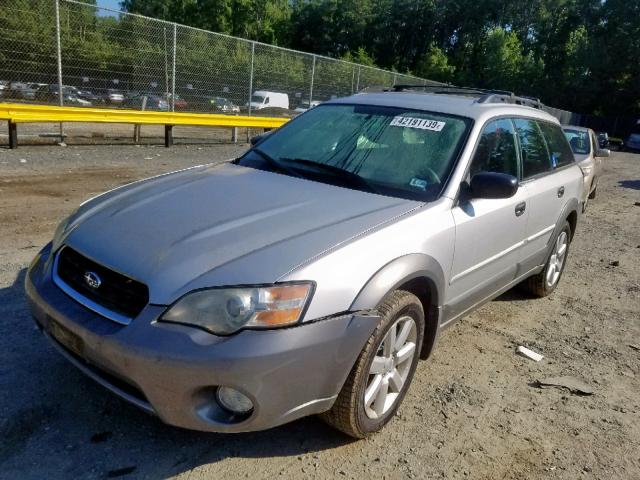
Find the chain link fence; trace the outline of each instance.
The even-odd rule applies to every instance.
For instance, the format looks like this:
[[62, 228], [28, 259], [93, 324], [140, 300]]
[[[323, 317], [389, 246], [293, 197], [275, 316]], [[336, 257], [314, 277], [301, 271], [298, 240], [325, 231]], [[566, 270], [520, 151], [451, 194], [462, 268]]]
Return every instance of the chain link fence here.
[[[61, 105], [214, 113], [289, 116], [325, 100], [351, 95], [369, 87], [389, 87], [395, 84], [418, 85], [442, 85], [435, 82], [413, 76], [273, 46], [137, 15], [99, 7], [74, 0], [0, 0], [0, 101], [15, 101]], [[586, 124], [603, 129], [627, 131], [626, 123], [617, 119], [599, 119], [545, 106], [546, 110], [565, 124]], [[269, 93], [279, 94], [279, 102], [272, 102]]]
[[119, 107], [138, 109], [236, 114], [240, 113], [288, 116], [324, 100], [350, 95], [368, 87], [401, 84], [425, 85], [438, 83], [407, 75], [282, 48], [87, 4], [74, 0], [13, 0], [2, 4], [0, 16], [0, 100], [56, 104], [68, 106]]

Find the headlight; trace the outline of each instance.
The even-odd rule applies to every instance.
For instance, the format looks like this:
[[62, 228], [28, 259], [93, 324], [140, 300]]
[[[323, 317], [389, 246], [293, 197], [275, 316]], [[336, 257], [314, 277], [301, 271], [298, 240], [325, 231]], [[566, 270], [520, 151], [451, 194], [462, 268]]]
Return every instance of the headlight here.
[[181, 298], [162, 315], [160, 321], [172, 322], [197, 326], [215, 334], [229, 335], [243, 328], [274, 328], [294, 324], [299, 321], [312, 292], [313, 285], [309, 283], [298, 283], [259, 287], [215, 288], [195, 291]]

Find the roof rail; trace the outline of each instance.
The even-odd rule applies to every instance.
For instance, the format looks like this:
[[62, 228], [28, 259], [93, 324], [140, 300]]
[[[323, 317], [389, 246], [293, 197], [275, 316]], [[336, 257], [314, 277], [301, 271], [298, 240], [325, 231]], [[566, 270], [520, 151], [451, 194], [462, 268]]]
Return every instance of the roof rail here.
[[539, 99], [525, 96], [517, 96], [512, 93], [509, 95], [493, 93], [487, 93], [478, 99], [476, 103], [504, 103], [522, 105], [538, 109], [542, 109], [543, 105]]
[[542, 109], [543, 105], [539, 99], [526, 96], [519, 96], [510, 91], [487, 89], [471, 87], [462, 87], [449, 84], [433, 85], [413, 85], [397, 84], [390, 88], [383, 88], [382, 91], [390, 91], [399, 92], [408, 90], [419, 89], [427, 90], [431, 93], [440, 94], [465, 94], [478, 95], [477, 103], [504, 103], [521, 105], [539, 109]]
[[465, 87], [448, 84], [417, 85], [406, 84], [397, 84], [392, 87], [395, 92], [414, 89], [435, 90], [443, 90], [434, 93], [458, 93], [481, 94], [495, 93], [496, 94], [514, 94], [509, 91], [477, 88], [475, 87]]

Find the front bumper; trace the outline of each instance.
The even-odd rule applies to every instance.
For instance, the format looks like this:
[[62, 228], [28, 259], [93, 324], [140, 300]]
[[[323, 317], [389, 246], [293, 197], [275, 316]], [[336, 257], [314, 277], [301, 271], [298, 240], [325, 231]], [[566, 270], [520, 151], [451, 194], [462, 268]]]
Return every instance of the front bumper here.
[[[186, 428], [207, 431], [232, 432], [261, 430], [282, 424], [298, 418], [328, 410], [332, 405], [364, 344], [377, 325], [378, 316], [348, 314], [284, 329], [241, 332], [229, 337], [219, 337], [191, 327], [158, 322], [158, 318], [167, 307], [150, 304], [127, 326], [117, 324], [83, 307], [60, 290], [51, 280], [52, 259], [48, 245], [32, 263], [26, 277], [26, 292], [33, 315], [38, 325], [63, 355], [86, 374], [123, 398], [147, 411], [158, 415], [165, 423]], [[216, 386], [228, 386], [241, 391], [253, 401], [254, 409], [248, 417], [237, 418], [222, 409], [215, 399]]]

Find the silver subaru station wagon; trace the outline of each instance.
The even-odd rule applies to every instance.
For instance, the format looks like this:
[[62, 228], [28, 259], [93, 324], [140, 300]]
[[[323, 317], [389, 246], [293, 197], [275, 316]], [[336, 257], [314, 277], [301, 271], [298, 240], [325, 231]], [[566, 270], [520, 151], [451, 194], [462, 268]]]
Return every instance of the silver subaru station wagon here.
[[581, 209], [583, 178], [557, 120], [527, 99], [499, 93], [450, 88], [431, 91], [398, 87], [391, 91], [370, 92], [325, 102], [256, 140], [246, 154], [226, 164], [198, 166], [125, 185], [86, 201], [59, 226], [52, 241], [33, 259], [25, 282], [32, 313], [44, 334], [67, 360], [106, 388], [171, 425], [207, 431], [236, 432], [267, 429], [313, 413], [352, 437], [362, 438], [389, 423], [407, 392], [419, 360], [429, 358], [440, 334], [462, 316], [519, 283], [536, 296], [546, 296], [558, 286]]

